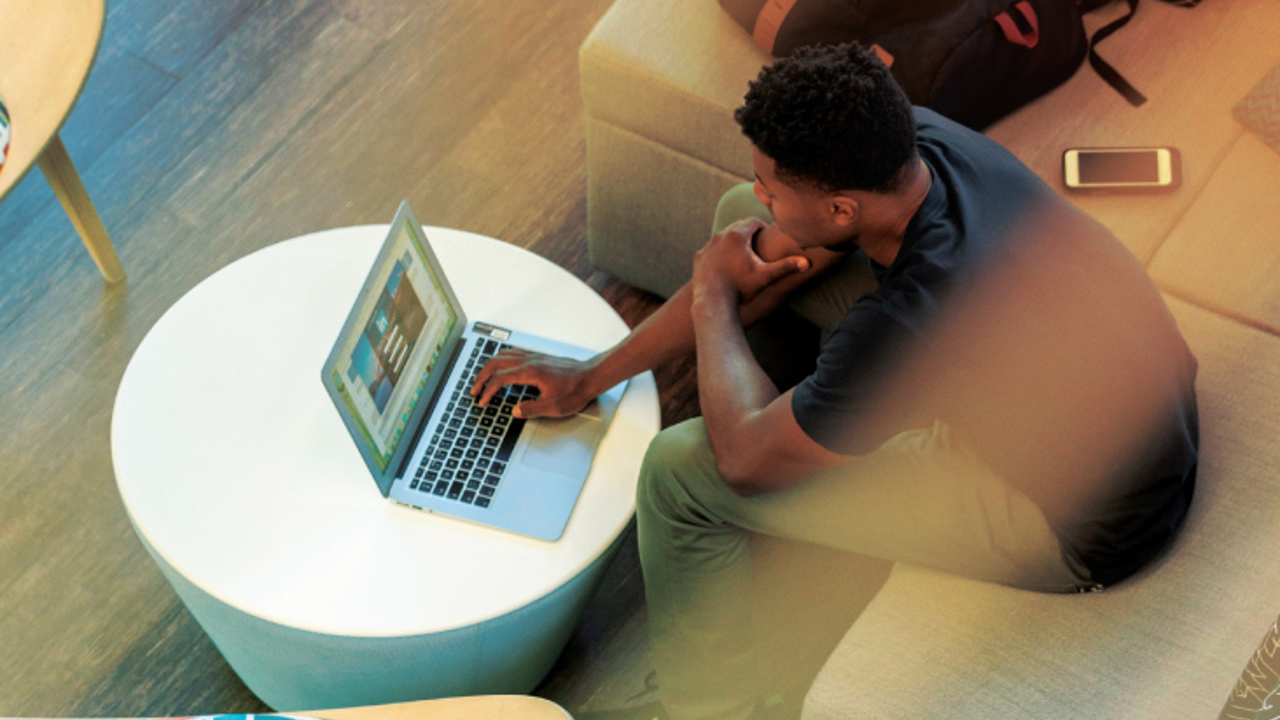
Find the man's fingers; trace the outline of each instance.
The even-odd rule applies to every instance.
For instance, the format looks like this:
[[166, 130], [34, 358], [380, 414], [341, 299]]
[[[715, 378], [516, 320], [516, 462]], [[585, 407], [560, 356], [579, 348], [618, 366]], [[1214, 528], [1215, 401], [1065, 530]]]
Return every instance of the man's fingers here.
[[[522, 384], [526, 382], [522, 378], [525, 372], [519, 367], [510, 367], [510, 363], [502, 363], [496, 368], [486, 373], [490, 366], [494, 364], [494, 359], [481, 370], [473, 387], [472, 395], [476, 398], [475, 402], [482, 407], [487, 406], [494, 395], [507, 386], [515, 384]], [[508, 367], [500, 367], [504, 364]]]
[[531, 419], [553, 415], [553, 409], [549, 400], [536, 399], [534, 400], [526, 400], [516, 405], [512, 410], [513, 417], [527, 419]]
[[797, 257], [789, 257], [769, 263], [766, 263], [764, 268], [766, 276], [770, 282], [778, 280], [789, 275], [805, 271], [810, 267], [809, 260], [801, 255]]
[[501, 374], [505, 377], [511, 369], [518, 367], [525, 362], [526, 352], [509, 349], [503, 351], [496, 356], [488, 360], [478, 371], [471, 387], [470, 392], [473, 397], [482, 398], [486, 404], [494, 393], [503, 386], [514, 383], [518, 381], [504, 379], [494, 382], [495, 377]]
[[487, 406], [494, 396], [510, 386], [517, 385], [532, 385], [537, 386], [535, 379], [522, 369], [512, 369], [495, 374], [484, 390], [479, 398], [475, 402], [482, 407]]
[[470, 390], [470, 394], [474, 396], [478, 395], [486, 385], [491, 377], [497, 369], [492, 362], [484, 364], [477, 373]]
[[476, 397], [481, 396], [491, 382], [492, 378], [503, 369], [504, 363], [500, 362], [497, 358], [493, 358], [482, 366], [477, 373], [470, 390], [471, 396]]

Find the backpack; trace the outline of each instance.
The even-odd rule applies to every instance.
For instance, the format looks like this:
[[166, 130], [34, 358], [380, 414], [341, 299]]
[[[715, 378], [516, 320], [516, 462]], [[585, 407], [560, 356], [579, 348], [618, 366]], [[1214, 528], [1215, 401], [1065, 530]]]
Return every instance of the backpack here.
[[[878, 53], [913, 104], [926, 106], [978, 131], [1071, 78], [1087, 55], [1094, 69], [1136, 106], [1145, 100], [1091, 47], [1129, 22], [1139, 0], [1127, 0], [1129, 13], [1096, 32], [1091, 42], [1084, 31], [1083, 14], [1112, 0], [721, 0], [720, 5], [749, 32], [762, 50], [783, 58], [803, 46], [858, 41]], [[1165, 0], [1192, 7], [1201, 0]]]

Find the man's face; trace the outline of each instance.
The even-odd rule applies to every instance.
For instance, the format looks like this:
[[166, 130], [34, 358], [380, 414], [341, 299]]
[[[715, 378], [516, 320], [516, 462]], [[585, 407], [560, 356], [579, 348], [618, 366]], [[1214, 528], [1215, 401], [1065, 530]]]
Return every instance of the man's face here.
[[753, 189], [757, 197], [770, 211], [778, 228], [803, 247], [823, 246], [851, 239], [854, 235], [847, 223], [837, 222], [833, 208], [833, 195], [816, 189], [790, 185], [777, 178], [775, 161], [753, 146], [753, 163], [756, 179]]

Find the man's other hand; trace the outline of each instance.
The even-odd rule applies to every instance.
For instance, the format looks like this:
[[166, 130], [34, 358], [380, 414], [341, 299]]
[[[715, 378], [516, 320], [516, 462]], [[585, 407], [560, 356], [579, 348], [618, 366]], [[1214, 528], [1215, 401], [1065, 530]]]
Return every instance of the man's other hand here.
[[470, 392], [480, 406], [486, 406], [496, 393], [504, 387], [515, 384], [530, 385], [538, 388], [540, 394], [537, 399], [524, 401], [513, 408], [513, 414], [518, 418], [565, 417], [581, 412], [595, 397], [586, 392], [586, 379], [592, 363], [541, 354], [519, 349], [506, 349], [488, 361], [480, 370]]

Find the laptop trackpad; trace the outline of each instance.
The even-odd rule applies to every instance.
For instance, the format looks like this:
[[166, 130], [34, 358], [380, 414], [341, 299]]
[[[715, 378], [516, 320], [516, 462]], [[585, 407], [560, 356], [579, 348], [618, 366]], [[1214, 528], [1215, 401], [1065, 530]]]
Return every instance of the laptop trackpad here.
[[555, 420], [541, 420], [532, 424], [533, 433], [521, 459], [522, 464], [561, 474], [586, 476], [603, 429], [602, 421], [597, 418], [579, 416]]

